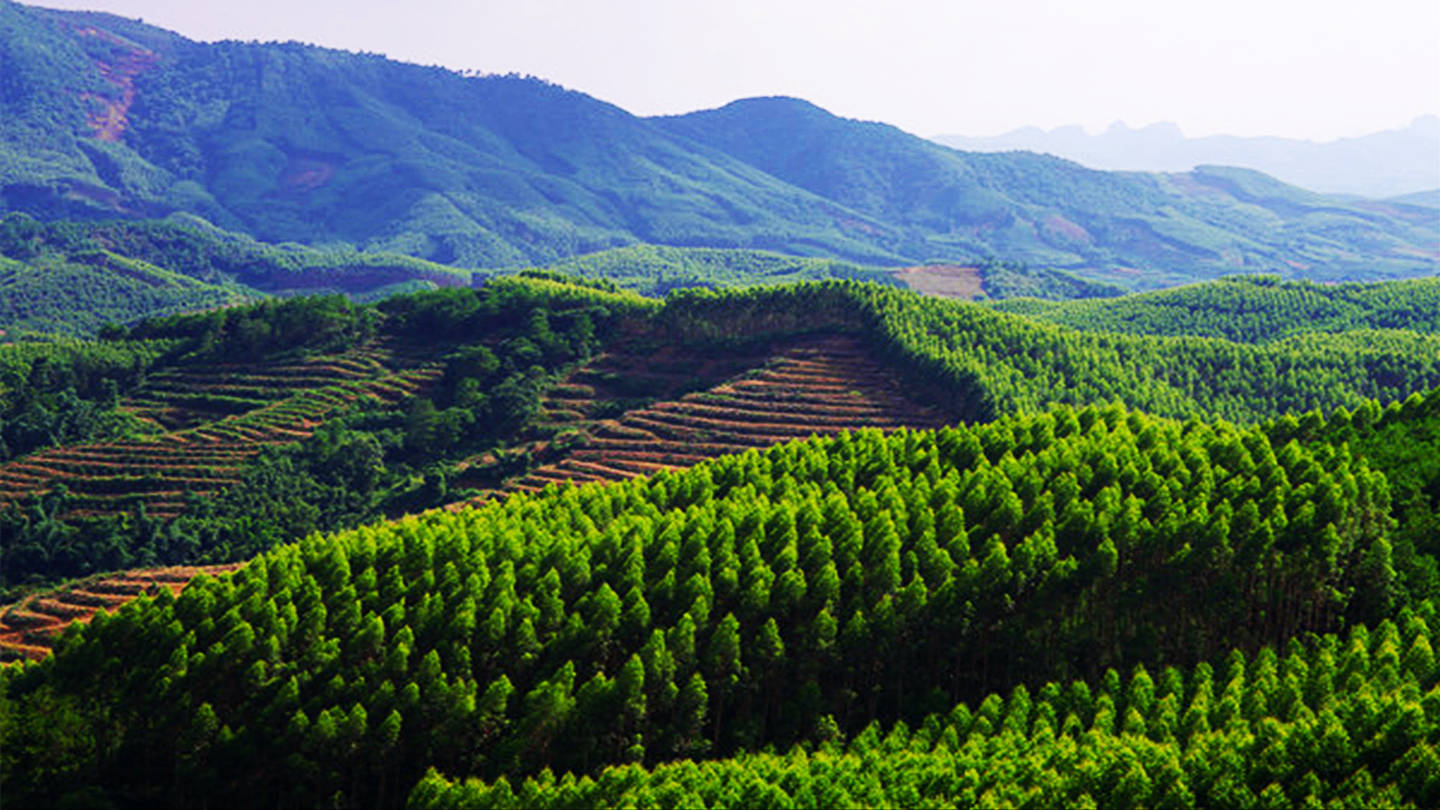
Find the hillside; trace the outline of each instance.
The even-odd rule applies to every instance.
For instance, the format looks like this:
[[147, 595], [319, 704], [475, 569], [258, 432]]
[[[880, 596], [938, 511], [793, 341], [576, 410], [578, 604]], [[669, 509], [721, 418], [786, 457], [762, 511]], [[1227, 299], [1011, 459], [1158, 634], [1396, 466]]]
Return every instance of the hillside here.
[[[1030, 802], [1194, 806], [1312, 803], [1426, 808], [1440, 792], [1435, 657], [1440, 356], [1430, 281], [1328, 286], [1242, 278], [1098, 302], [973, 304], [844, 280], [736, 290], [680, 290], [659, 301], [540, 271], [360, 305], [339, 296], [289, 299], [139, 322], [96, 341], [13, 345], [0, 350], [6, 470], [53, 471], [51, 490], [0, 505], [6, 589], [21, 600], [0, 610], [0, 658], [36, 660], [0, 667], [0, 762], [9, 803], [192, 807], [226, 794], [239, 806], [516, 807], [703, 802], [718, 807]], [[165, 509], [174, 480], [204, 495]], [[1074, 311], [1075, 327], [1038, 318]], [[128, 492], [100, 515], [104, 491]]]
[[1246, 269], [1323, 279], [1378, 279], [1434, 272], [1437, 225], [1426, 209], [1393, 203], [1354, 203], [1301, 191], [1261, 177], [1211, 169], [1173, 176], [1105, 173], [1034, 155], [983, 155], [955, 152], [881, 125], [847, 121], [795, 100], [753, 99], [689, 116], [645, 120], [580, 93], [519, 77], [477, 77], [296, 44], [196, 43], [159, 29], [105, 15], [45, 11], [7, 2], [1, 5], [0, 208], [44, 218], [163, 217], [180, 211], [267, 242], [397, 253], [459, 267], [518, 267], [642, 243], [673, 246], [756, 249], [882, 265], [999, 260], [1077, 271], [1134, 289], [1161, 286]]
[[1425, 334], [1440, 334], [1440, 279], [1422, 279], [1378, 285], [1350, 284], [1321, 285], [1307, 282], [1285, 282], [1270, 276], [1236, 276], [1214, 283], [1188, 286], [1110, 300], [1056, 301], [1015, 300], [995, 302], [995, 310], [1023, 314], [1033, 319], [1087, 331], [1147, 335], [1210, 337], [1250, 343], [1265, 343], [1314, 332], [1340, 334], [1353, 331], [1399, 328]]
[[66, 335], [94, 335], [107, 323], [120, 324], [259, 299], [268, 294], [312, 294], [342, 292], [357, 297], [380, 294], [401, 285], [468, 286], [477, 274], [397, 254], [361, 253], [346, 249], [317, 249], [294, 245], [269, 245], [183, 217], [167, 220], [41, 222], [18, 213], [0, 217], [0, 288], [6, 293], [0, 301], [0, 329]]
[[[1260, 422], [1280, 415], [1396, 401], [1440, 384], [1440, 349], [1424, 282], [1360, 285], [1350, 298], [1351, 323], [1373, 328], [1337, 334], [1302, 309], [1276, 309], [1275, 333], [1216, 337], [1131, 335], [1042, 323], [1033, 317], [846, 280], [727, 291], [683, 290], [660, 302], [535, 273], [492, 280], [484, 288], [440, 290], [360, 306], [338, 298], [299, 298], [144, 322], [94, 343], [18, 344], [0, 352], [9, 388], [0, 405], [0, 527], [7, 539], [1, 583], [12, 599], [56, 581], [122, 568], [241, 561], [286, 539], [507, 492], [685, 467], [725, 453], [853, 427], [929, 427], [1042, 409], [1052, 404], [1120, 401], [1158, 415]], [[1222, 283], [1199, 287], [1235, 311], [1262, 308], [1269, 288]]]
[[[738, 157], [775, 176], [854, 209], [903, 227], [934, 255], [982, 253], [1043, 266], [1107, 271], [1104, 279], [1135, 288], [1176, 284], [1180, 279], [1220, 275], [1227, 268], [1264, 268], [1312, 279], [1377, 278], [1422, 264], [1435, 261], [1434, 216], [1416, 207], [1381, 203], [1352, 203], [1287, 186], [1255, 171], [1209, 166], [1173, 176], [1098, 172], [1058, 158], [1025, 153], [985, 154], [956, 152], [883, 124], [842, 120], [802, 100], [783, 98], [740, 100], [720, 109], [657, 120], [666, 128]], [[1364, 242], [1372, 263], [1367, 269], [1336, 252], [1336, 247], [1354, 237]]]
[[[1203, 805], [1292, 798], [1422, 807], [1433, 792], [1433, 588], [1409, 574], [1413, 560], [1394, 558], [1385, 519], [1386, 472], [1335, 444], [1276, 443], [1262, 428], [1154, 419], [1118, 407], [1048, 412], [937, 431], [861, 432], [727, 457], [682, 474], [514, 497], [460, 514], [434, 514], [278, 547], [229, 577], [203, 577], [176, 598], [167, 590], [65, 634], [53, 659], [1, 673], [9, 796], [45, 804], [101, 794], [126, 803], [189, 805], [220, 789], [255, 807], [328, 798], [347, 806], [448, 800], [481, 806], [566, 806], [633, 791], [663, 805], [735, 780], [721, 807], [777, 803], [776, 792], [812, 791], [808, 805], [904, 790], [912, 803], [985, 790], [992, 799], [1024, 788], [1073, 801], [1157, 801], [1169, 793]], [[1010, 753], [1034, 757], [1035, 773], [1004, 771]], [[451, 788], [426, 769], [485, 780]], [[784, 771], [768, 788], [754, 777]], [[675, 760], [720, 757], [709, 766]]]
[[[483, 284], [486, 279], [522, 272], [519, 268], [459, 269], [395, 253], [355, 251], [347, 248], [308, 248], [297, 244], [270, 245], [181, 216], [165, 220], [39, 221], [19, 213], [0, 217], [0, 330], [16, 337], [95, 336], [108, 326], [231, 305], [266, 297], [342, 293], [357, 301], [375, 301], [396, 294], [420, 290]], [[1024, 295], [1055, 299], [1120, 295], [1121, 289], [1055, 270], [991, 261], [964, 268], [930, 265], [896, 269], [758, 250], [634, 245], [575, 256], [542, 266], [541, 270], [655, 297], [686, 287], [714, 289], [846, 278], [907, 287], [933, 295], [1002, 298]]]

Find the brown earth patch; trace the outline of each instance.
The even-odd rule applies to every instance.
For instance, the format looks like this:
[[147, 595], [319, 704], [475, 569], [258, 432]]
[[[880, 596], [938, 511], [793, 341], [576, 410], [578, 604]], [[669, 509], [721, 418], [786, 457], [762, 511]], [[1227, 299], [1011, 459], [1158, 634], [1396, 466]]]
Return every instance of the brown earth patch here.
[[304, 154], [291, 154], [280, 178], [281, 188], [287, 192], [304, 193], [312, 191], [324, 185], [332, 179], [337, 169], [337, 161], [331, 158], [321, 156]]
[[83, 27], [73, 30], [77, 36], [97, 38], [117, 46], [129, 49], [127, 53], [110, 62], [99, 60], [93, 62], [103, 78], [121, 91], [119, 98], [107, 98], [91, 93], [81, 93], [79, 97], [97, 106], [87, 116], [87, 122], [98, 139], [107, 142], [119, 142], [128, 126], [128, 113], [136, 98], [135, 78], [158, 63], [160, 58], [155, 52], [136, 45], [107, 31], [93, 27]]
[[1042, 228], [1046, 236], [1048, 236], [1070, 242], [1093, 243], [1093, 237], [1086, 229], [1062, 216], [1058, 215], [1052, 215], [1045, 218], [1042, 223]]
[[73, 622], [89, 622], [100, 609], [115, 611], [125, 604], [144, 595], [153, 595], [164, 589], [177, 596], [191, 580], [202, 574], [216, 576], [233, 572], [244, 566], [244, 562], [210, 566], [177, 566], [134, 570], [95, 576], [47, 591], [36, 593], [17, 603], [0, 608], [0, 663], [29, 659], [38, 661], [51, 653], [55, 639]]
[[973, 300], [983, 294], [983, 280], [980, 268], [972, 266], [952, 265], [927, 265], [899, 269], [894, 272], [894, 277], [916, 292], [932, 296]]

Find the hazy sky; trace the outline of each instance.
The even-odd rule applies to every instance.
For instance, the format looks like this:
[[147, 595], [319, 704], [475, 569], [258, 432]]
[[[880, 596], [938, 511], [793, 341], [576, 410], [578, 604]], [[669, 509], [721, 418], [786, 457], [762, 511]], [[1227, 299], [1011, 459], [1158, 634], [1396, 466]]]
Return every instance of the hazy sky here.
[[687, 112], [754, 95], [798, 95], [843, 116], [889, 122], [916, 134], [992, 135], [1021, 126], [1079, 124], [1094, 132], [1119, 119], [1133, 126], [1173, 120], [1192, 136], [1222, 133], [1330, 139], [1405, 125], [1417, 115], [1440, 113], [1440, 3], [1435, 0], [977, 0], [608, 0], [107, 0], [42, 0], [35, 5], [109, 11], [169, 28], [194, 39], [296, 40], [459, 69], [534, 74], [644, 115]]

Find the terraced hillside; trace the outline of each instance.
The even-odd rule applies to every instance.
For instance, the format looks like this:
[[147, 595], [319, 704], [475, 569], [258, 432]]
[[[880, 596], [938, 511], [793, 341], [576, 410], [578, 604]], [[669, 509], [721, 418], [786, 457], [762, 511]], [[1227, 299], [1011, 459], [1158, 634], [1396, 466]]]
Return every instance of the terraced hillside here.
[[[579, 440], [537, 467], [482, 495], [483, 499], [518, 491], [536, 492], [551, 484], [615, 481], [690, 466], [720, 456], [853, 427], [936, 427], [947, 422], [943, 414], [907, 398], [893, 374], [878, 364], [859, 340], [848, 336], [824, 336], [789, 342], [773, 351], [701, 358], [669, 346], [649, 355], [607, 354], [581, 367], [546, 395], [539, 420], [545, 430], [574, 430]], [[34, 492], [58, 480], [85, 497], [87, 511], [98, 513], [143, 501], [149, 515], [175, 515], [184, 507], [184, 491], [204, 494], [234, 481], [243, 463], [267, 443], [292, 440], [317, 425], [325, 410], [362, 391], [384, 398], [408, 393], [439, 372], [422, 368], [337, 384], [306, 392], [250, 412], [170, 433], [152, 442], [105, 443], [47, 451], [0, 467], [0, 497], [13, 497], [16, 487], [29, 484]], [[70, 620], [87, 620], [100, 607], [112, 609], [161, 585], [177, 592], [195, 575], [235, 569], [236, 565], [135, 570], [36, 595], [0, 613], [0, 660], [44, 657], [50, 642]], [[660, 400], [607, 417], [615, 408], [656, 397]], [[277, 379], [303, 379], [287, 367], [274, 373]], [[722, 380], [704, 390], [679, 393], [708, 381]], [[537, 449], [560, 444], [536, 442]], [[143, 477], [126, 471], [145, 470]]]
[[88, 443], [46, 449], [0, 464], [0, 504], [53, 491], [60, 485], [75, 497], [63, 518], [134, 512], [142, 503], [149, 516], [172, 517], [182, 512], [190, 495], [208, 495], [239, 480], [243, 465], [268, 445], [292, 442], [309, 436], [330, 414], [368, 396], [392, 403], [415, 393], [440, 374], [438, 368], [383, 347], [372, 345], [353, 351], [296, 362], [201, 367], [160, 373], [123, 406], [165, 432], [139, 439]]
[[172, 369], [153, 375], [122, 407], [140, 418], [168, 431], [183, 429], [262, 407], [305, 391], [351, 382], [369, 380], [418, 365], [418, 358], [388, 342], [373, 341], [352, 350], [287, 362], [212, 364]]
[[88, 578], [56, 589], [35, 594], [16, 604], [0, 609], [0, 662], [43, 658], [51, 652], [54, 640], [74, 621], [89, 622], [100, 608], [112, 611], [139, 596], [158, 593], [162, 588], [177, 594], [193, 579], [203, 573], [213, 575], [239, 570], [244, 562], [212, 566], [181, 566], [134, 570]]
[[[505, 482], [498, 492], [486, 492], [481, 499], [512, 491], [536, 492], [551, 484], [613, 481], [687, 467], [719, 456], [854, 428], [932, 428], [948, 422], [943, 413], [907, 398], [895, 374], [880, 365], [857, 338], [833, 334], [789, 342], [772, 353], [721, 359], [688, 357], [668, 349], [640, 364], [635, 357], [608, 355], [580, 369], [547, 395], [541, 415], [551, 429], [572, 430], [574, 438], [565, 450], [551, 453], [540, 466]], [[649, 391], [660, 401], [626, 410], [611, 419], [603, 417], [631, 394]], [[706, 378], [724, 380], [704, 390], [667, 396]]]

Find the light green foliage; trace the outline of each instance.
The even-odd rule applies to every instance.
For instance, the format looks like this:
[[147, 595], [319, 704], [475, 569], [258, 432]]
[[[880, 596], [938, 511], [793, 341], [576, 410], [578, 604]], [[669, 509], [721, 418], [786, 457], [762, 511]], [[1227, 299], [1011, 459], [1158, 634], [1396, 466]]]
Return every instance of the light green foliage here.
[[[432, 765], [447, 773], [511, 779], [543, 770], [588, 772], [604, 764], [791, 745], [829, 722], [854, 735], [873, 721], [917, 723], [964, 700], [981, 710], [948, 746], [957, 751], [970, 734], [1012, 740], [1048, 734], [1088, 745], [1066, 718], [1103, 736], [1148, 737], [1157, 745], [1178, 734], [1234, 748], [1233, 735], [1269, 733], [1265, 718], [1301, 723], [1296, 693], [1318, 717], [1328, 709], [1368, 741], [1377, 733], [1305, 680], [1286, 692], [1284, 675], [1302, 668], [1231, 657], [1217, 671], [1203, 716], [1190, 713], [1190, 694], [1166, 701], [1175, 678], [1115, 675], [1146, 661], [1192, 662], [1236, 646], [1251, 649], [1358, 619], [1382, 622], [1357, 650], [1330, 644], [1338, 665], [1326, 682], [1381, 707], [1396, 694], [1418, 702], [1435, 670], [1415, 636], [1434, 614], [1404, 576], [1395, 577], [1391, 606], [1376, 605], [1363, 561], [1387, 544], [1385, 477], [1337, 446], [1272, 445], [1262, 430], [1152, 419], [1120, 408], [1061, 409], [937, 432], [857, 432], [718, 459], [701, 469], [622, 484], [554, 490], [456, 514], [434, 513], [277, 548], [230, 579], [199, 581], [177, 600], [141, 602], [66, 638], [51, 662], [19, 671], [5, 685], [15, 713], [38, 711], [47, 692], [96, 696], [85, 721], [116, 729], [117, 748], [96, 756], [97, 772], [122, 775], [106, 786], [170, 802], [212, 779], [245, 786], [245, 795], [325, 796], [345, 786], [322, 775], [344, 771], [361, 786], [409, 784]], [[1399, 727], [1321, 778], [1333, 787], [1364, 765], [1383, 776], [1426, 732], [1423, 724]], [[828, 598], [751, 598], [750, 591], [796, 567], [815, 582], [832, 563], [846, 573]], [[171, 731], [206, 702], [223, 730], [186, 765], [169, 759]], [[1077, 676], [1089, 680], [1091, 697], [1060, 705], [1051, 689], [979, 701], [990, 690]], [[673, 587], [680, 565], [708, 582], [714, 601], [697, 618], [690, 593]], [[1117, 780], [1144, 805], [1157, 777], [1146, 763], [1147, 779]], [[1386, 629], [1384, 611], [1408, 606], [1401, 635]], [[672, 551], [703, 546], [710, 573]], [[33, 725], [5, 748], [36, 751]], [[25, 795], [56, 796], [61, 787], [26, 781]], [[407, 731], [395, 738], [379, 722], [397, 711]], [[912, 748], [900, 730], [883, 744], [892, 753]], [[995, 520], [997, 503], [1014, 497], [1017, 513]], [[737, 588], [721, 588], [724, 568], [738, 566]], [[1234, 767], [1280, 767], [1274, 756]], [[300, 626], [276, 620], [293, 604]], [[123, 660], [123, 678], [96, 662]], [[1196, 776], [1193, 795], [1218, 790]], [[1237, 520], [1254, 505], [1259, 524]], [[643, 597], [649, 621], [632, 618]], [[297, 707], [314, 725], [298, 730]]]

